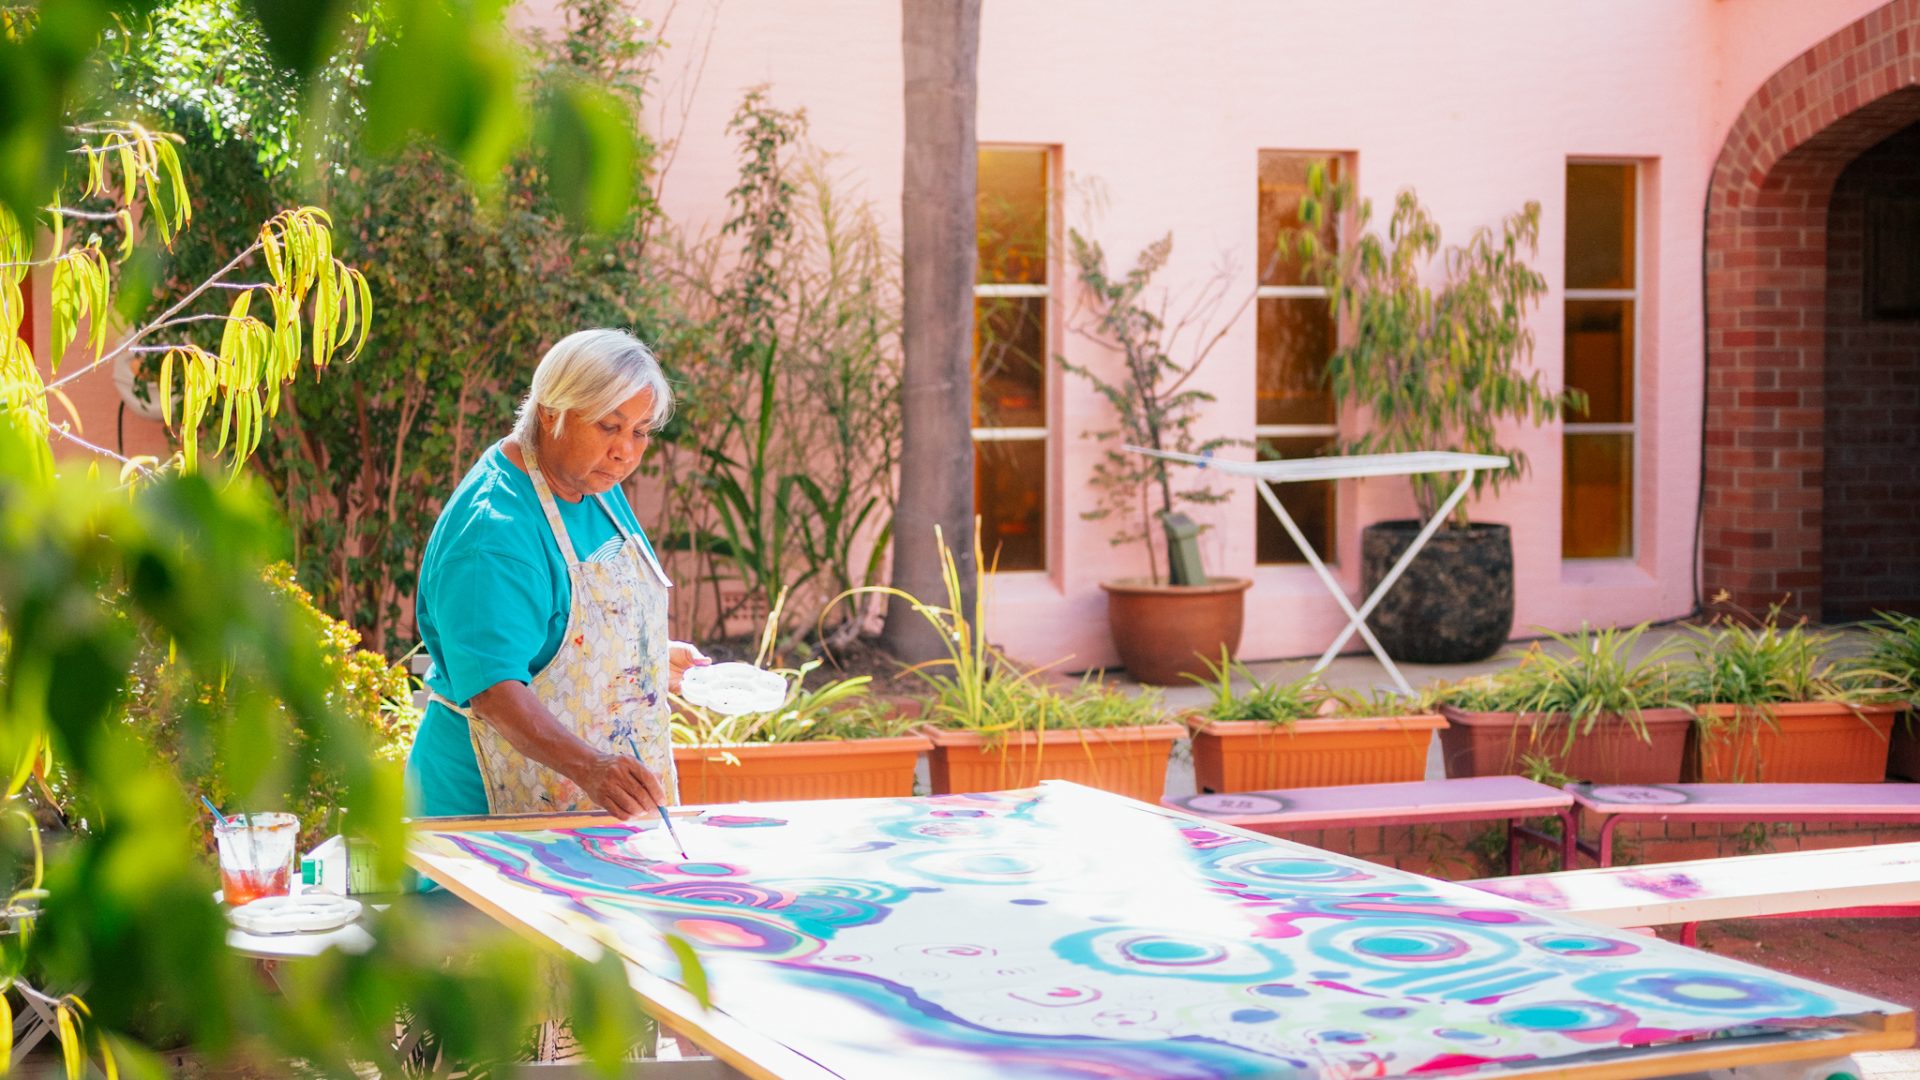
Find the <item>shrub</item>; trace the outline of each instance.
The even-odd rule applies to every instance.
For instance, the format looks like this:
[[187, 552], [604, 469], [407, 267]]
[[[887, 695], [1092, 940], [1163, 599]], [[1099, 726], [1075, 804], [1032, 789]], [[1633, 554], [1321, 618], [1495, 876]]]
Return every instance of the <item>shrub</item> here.
[[[205, 726], [185, 723], [189, 709], [217, 721], [231, 706], [227, 684], [192, 679], [162, 641], [143, 635], [123, 701], [125, 720], [159, 757], [172, 766], [192, 797], [202, 794], [232, 811], [286, 810], [300, 817], [302, 849], [338, 829], [334, 816], [346, 791], [346, 780], [322, 755], [296, 752], [290, 760], [311, 762], [307, 776], [285, 785], [288, 806], [231, 805], [237, 793], [202, 735]], [[411, 703], [413, 682], [402, 666], [359, 646], [361, 635], [344, 622], [323, 612], [297, 583], [290, 564], [270, 564], [264, 576], [271, 592], [287, 600], [314, 635], [330, 710], [365, 732], [374, 755], [383, 761], [402, 762], [411, 744], [418, 717]], [[277, 725], [298, 751], [310, 736], [284, 714], [284, 704], [275, 703]], [[202, 819], [204, 850], [211, 851], [210, 823]]]

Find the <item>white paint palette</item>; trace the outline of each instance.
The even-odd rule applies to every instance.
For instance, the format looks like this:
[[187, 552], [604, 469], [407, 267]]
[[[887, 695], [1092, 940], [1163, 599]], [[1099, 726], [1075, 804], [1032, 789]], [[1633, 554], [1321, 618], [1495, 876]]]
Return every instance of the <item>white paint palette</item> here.
[[784, 676], [745, 663], [732, 662], [689, 668], [681, 676], [680, 696], [690, 703], [722, 715], [733, 716], [770, 711], [780, 708], [787, 701], [788, 685]]
[[322, 932], [344, 927], [358, 918], [363, 910], [360, 902], [344, 897], [318, 893], [305, 895], [265, 897], [228, 910], [228, 918], [239, 930], [258, 935], [269, 935]]

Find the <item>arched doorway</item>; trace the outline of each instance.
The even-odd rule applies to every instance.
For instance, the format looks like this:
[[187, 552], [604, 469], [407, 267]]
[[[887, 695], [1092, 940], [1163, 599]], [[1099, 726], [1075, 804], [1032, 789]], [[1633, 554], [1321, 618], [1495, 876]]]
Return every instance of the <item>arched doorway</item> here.
[[1920, 120], [1920, 1], [1894, 0], [1785, 65], [1753, 95], [1732, 127], [1715, 167], [1706, 205], [1707, 382], [1702, 537], [1702, 584], [1709, 594], [1724, 588], [1741, 605], [1758, 613], [1783, 598], [1792, 613], [1848, 619], [1872, 607], [1920, 602], [1920, 545], [1863, 535], [1896, 501], [1895, 481], [1919, 495], [1920, 486], [1875, 466], [1900, 422], [1871, 390], [1870, 367], [1897, 368], [1901, 333], [1883, 334], [1899, 307], [1861, 308], [1870, 292], [1904, 288], [1885, 276], [1900, 267], [1869, 262], [1869, 215], [1881, 227], [1889, 221], [1882, 180], [1915, 145], [1902, 133]]

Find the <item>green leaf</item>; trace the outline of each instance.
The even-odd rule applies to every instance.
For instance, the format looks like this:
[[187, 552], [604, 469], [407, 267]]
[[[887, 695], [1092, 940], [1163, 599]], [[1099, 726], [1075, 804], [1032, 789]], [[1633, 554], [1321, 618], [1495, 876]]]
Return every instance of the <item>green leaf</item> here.
[[570, 81], [548, 95], [535, 133], [556, 199], [570, 220], [589, 229], [604, 231], [614, 228], [626, 217], [633, 205], [638, 155], [634, 119], [622, 100], [605, 88]]

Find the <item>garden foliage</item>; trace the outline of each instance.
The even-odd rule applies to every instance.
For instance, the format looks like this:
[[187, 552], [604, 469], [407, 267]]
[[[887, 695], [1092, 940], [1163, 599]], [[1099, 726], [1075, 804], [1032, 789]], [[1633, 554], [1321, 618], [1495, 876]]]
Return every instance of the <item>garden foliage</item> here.
[[[1231, 495], [1205, 483], [1205, 473], [1126, 450], [1129, 445], [1156, 450], [1205, 454], [1235, 443], [1226, 437], [1201, 439], [1193, 427], [1215, 396], [1188, 384], [1212, 348], [1224, 337], [1224, 328], [1203, 339], [1183, 363], [1172, 356], [1184, 331], [1192, 330], [1195, 316], [1210, 309], [1220, 298], [1210, 291], [1183, 316], [1168, 321], [1164, 297], [1157, 305], [1146, 294], [1154, 275], [1165, 265], [1173, 247], [1170, 234], [1148, 245], [1125, 274], [1111, 273], [1101, 246], [1075, 230], [1069, 233], [1070, 253], [1084, 291], [1073, 330], [1121, 356], [1124, 365], [1118, 378], [1099, 369], [1056, 358], [1063, 369], [1088, 381], [1114, 411], [1116, 426], [1087, 433], [1106, 447], [1093, 468], [1092, 485], [1099, 496], [1098, 507], [1081, 515], [1086, 519], [1112, 521], [1111, 542], [1116, 545], [1138, 542], [1144, 546], [1151, 581], [1169, 580], [1153, 551], [1153, 532], [1182, 504], [1205, 505], [1223, 502]], [[1176, 468], [1183, 482], [1177, 487], [1171, 475]]]
[[[827, 156], [806, 149], [804, 114], [776, 109], [763, 88], [749, 91], [729, 125], [739, 141], [738, 178], [729, 196], [729, 217], [717, 234], [678, 242], [671, 267], [679, 337], [668, 341], [664, 356], [683, 387], [680, 417], [663, 439], [656, 465], [674, 527], [665, 545], [692, 558], [692, 577], [703, 589], [685, 615], [695, 633], [717, 637], [785, 592], [796, 598], [782, 631], [815, 625], [825, 599], [876, 579], [889, 536], [900, 425], [897, 263], [882, 243], [872, 205], [846, 193]], [[861, 608], [828, 609], [837, 641], [859, 632]]]
[[[373, 949], [355, 957], [332, 952], [281, 974], [278, 994], [261, 994], [250, 962], [226, 947], [210, 858], [196, 843], [197, 794], [228, 794], [232, 810], [290, 805], [317, 780], [350, 814], [347, 827], [375, 842], [385, 877], [398, 879], [403, 842], [400, 772], [386, 727], [387, 754], [370, 737], [367, 704], [400, 688], [379, 658], [356, 652], [348, 636], [263, 579], [266, 558], [284, 551], [284, 527], [244, 473], [216, 488], [182, 455], [178, 469], [128, 460], [115, 480], [91, 468], [55, 473], [48, 438], [79, 439], [60, 419], [59, 379], [43, 384], [32, 348], [19, 334], [24, 267], [50, 266], [55, 353], [74, 337], [86, 343], [81, 365], [102, 363], [118, 258], [143, 243], [168, 240], [188, 223], [190, 202], [166, 136], [113, 124], [75, 129], [94, 149], [75, 155], [72, 185], [111, 207], [67, 206], [51, 191], [32, 220], [54, 239], [36, 252], [22, 223], [0, 212], [0, 654], [0, 808], [5, 934], [0, 936], [0, 1031], [11, 1032], [7, 993], [23, 982], [50, 992], [68, 1077], [77, 1079], [93, 1061], [107, 1074], [164, 1075], [156, 1049], [188, 1045], [206, 1058], [349, 1076], [359, 1065], [397, 1072], [392, 1019], [403, 1002], [446, 1051], [464, 1061], [508, 1060], [543, 1009], [569, 1010], [588, 1045], [610, 1069], [643, 1024], [618, 960], [570, 964], [556, 1004], [531, 979], [533, 947], [510, 939], [473, 943], [453, 967], [406, 899], [378, 919]], [[267, 280], [233, 282], [231, 305], [207, 314], [222, 326], [217, 353], [170, 341], [185, 308], [172, 307], [130, 329], [119, 348], [150, 341], [181, 364], [182, 427], [194, 412], [220, 413], [220, 438], [236, 471], [254, 447], [286, 383], [309, 380], [371, 310], [346, 306], [354, 271], [334, 257], [324, 214], [276, 213], [242, 261]], [[65, 230], [70, 218], [104, 227], [86, 238]], [[117, 225], [124, 246], [111, 250], [102, 235]], [[247, 310], [252, 297], [271, 321]]]
[[[1334, 314], [1346, 328], [1326, 370], [1337, 403], [1366, 410], [1362, 434], [1342, 441], [1342, 452], [1358, 454], [1445, 450], [1504, 455], [1513, 460], [1510, 469], [1476, 472], [1474, 493], [1525, 473], [1525, 453], [1499, 434], [1501, 420], [1527, 420], [1537, 425], [1587, 406], [1582, 391], [1550, 389], [1538, 371], [1525, 370], [1534, 342], [1524, 316], [1547, 290], [1545, 279], [1526, 262], [1536, 253], [1541, 209], [1535, 202], [1504, 219], [1498, 232], [1483, 226], [1464, 245], [1443, 249], [1439, 226], [1410, 189], [1399, 193], [1384, 237], [1370, 229], [1371, 200], [1354, 205], [1350, 180], [1329, 185], [1324, 167], [1314, 166], [1300, 211], [1301, 225], [1282, 237], [1280, 256], [1299, 260], [1307, 279], [1326, 288]], [[1454, 483], [1445, 473], [1410, 477], [1421, 520], [1431, 519]], [[1351, 211], [1357, 241], [1334, 249], [1325, 242], [1328, 227]], [[1450, 517], [1450, 527], [1468, 524], [1465, 504]], [[1440, 257], [1439, 285], [1431, 284], [1429, 263]]]

